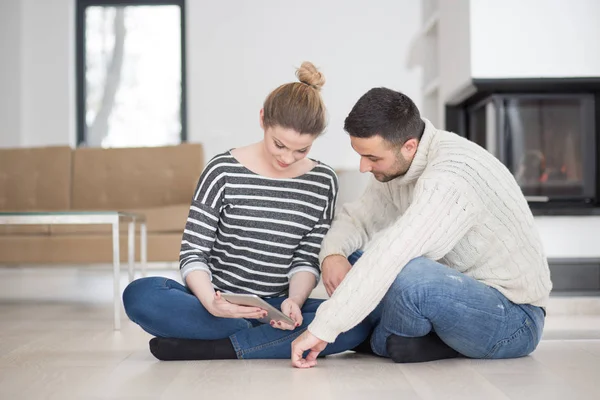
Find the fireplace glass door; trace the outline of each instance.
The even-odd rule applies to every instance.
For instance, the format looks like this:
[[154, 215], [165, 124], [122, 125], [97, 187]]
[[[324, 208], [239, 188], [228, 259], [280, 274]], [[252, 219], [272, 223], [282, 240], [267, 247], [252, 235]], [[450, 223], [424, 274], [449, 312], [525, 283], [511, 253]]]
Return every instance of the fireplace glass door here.
[[508, 167], [530, 201], [577, 200], [584, 200], [593, 198], [595, 194], [595, 156], [596, 158], [593, 96], [581, 95], [494, 95], [468, 109], [468, 137], [487, 149]]

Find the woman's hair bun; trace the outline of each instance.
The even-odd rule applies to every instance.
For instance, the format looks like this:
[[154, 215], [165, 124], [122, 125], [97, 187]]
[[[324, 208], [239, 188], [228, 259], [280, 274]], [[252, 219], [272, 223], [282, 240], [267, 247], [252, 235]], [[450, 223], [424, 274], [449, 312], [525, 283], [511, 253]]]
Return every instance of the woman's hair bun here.
[[320, 90], [325, 83], [325, 79], [324, 75], [320, 72], [318, 70], [311, 62], [306, 61], [301, 64], [301, 67], [297, 70], [296, 74], [300, 82], [304, 83], [315, 88], [315, 89]]

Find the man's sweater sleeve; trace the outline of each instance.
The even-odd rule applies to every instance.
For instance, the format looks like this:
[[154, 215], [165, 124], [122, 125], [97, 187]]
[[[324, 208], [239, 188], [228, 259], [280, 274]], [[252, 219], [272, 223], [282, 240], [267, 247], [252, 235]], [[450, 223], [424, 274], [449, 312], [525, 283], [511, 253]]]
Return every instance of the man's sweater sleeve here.
[[339, 334], [352, 328], [362, 321], [379, 303], [402, 269], [411, 260], [421, 255], [436, 260], [448, 253], [473, 225], [478, 212], [469, 195], [458, 185], [439, 179], [425, 179], [421, 178], [415, 187], [414, 200], [404, 215], [377, 238], [366, 253], [360, 258], [334, 293], [333, 297], [319, 307], [315, 318], [307, 329], [317, 337], [328, 342], [333, 342]]
[[373, 179], [361, 197], [355, 202], [346, 204], [337, 211], [331, 228], [322, 242], [319, 257], [321, 264], [327, 256], [337, 254], [347, 257], [355, 251], [362, 248], [372, 239], [373, 235], [390, 225], [398, 217], [398, 209], [393, 203], [388, 185], [377, 181]]

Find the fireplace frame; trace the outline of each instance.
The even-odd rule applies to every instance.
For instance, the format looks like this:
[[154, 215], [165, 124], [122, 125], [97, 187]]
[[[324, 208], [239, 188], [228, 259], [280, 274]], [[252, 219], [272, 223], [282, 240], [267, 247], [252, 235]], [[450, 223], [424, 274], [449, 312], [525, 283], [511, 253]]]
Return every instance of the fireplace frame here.
[[587, 183], [588, 187], [585, 193], [580, 196], [569, 197], [565, 196], [531, 196], [527, 199], [534, 214], [541, 215], [600, 215], [600, 78], [525, 78], [521, 79], [474, 79], [448, 98], [445, 115], [446, 129], [473, 140], [473, 136], [469, 131], [469, 110], [478, 105], [494, 97], [507, 96], [517, 98], [533, 97], [538, 98], [561, 98], [589, 96], [589, 115], [582, 139], [588, 146], [584, 153], [583, 166], [586, 170], [586, 174], [592, 177]]

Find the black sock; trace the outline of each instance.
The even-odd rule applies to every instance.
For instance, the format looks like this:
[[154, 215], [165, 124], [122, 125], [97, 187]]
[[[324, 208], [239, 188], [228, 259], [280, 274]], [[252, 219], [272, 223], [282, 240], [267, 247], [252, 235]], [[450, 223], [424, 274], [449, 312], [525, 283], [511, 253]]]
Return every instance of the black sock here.
[[182, 339], [157, 337], [150, 340], [149, 344], [151, 353], [158, 359], [164, 361], [199, 360], [233, 359], [237, 359], [236, 353], [229, 338], [213, 340]]
[[371, 342], [371, 335], [369, 335], [369, 337], [359, 345], [352, 349], [352, 351], [354, 351], [357, 353], [375, 355], [371, 347], [370, 340]]
[[427, 335], [422, 337], [403, 337], [395, 335], [390, 335], [387, 340], [386, 345], [387, 352], [394, 361], [398, 363], [406, 363], [425, 362], [460, 357], [460, 353], [451, 348], [442, 341], [433, 331]]

